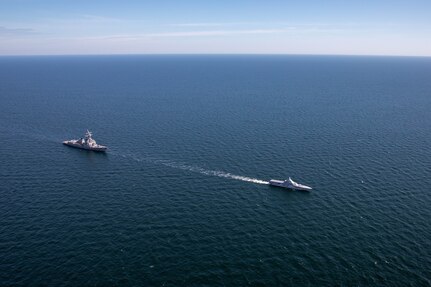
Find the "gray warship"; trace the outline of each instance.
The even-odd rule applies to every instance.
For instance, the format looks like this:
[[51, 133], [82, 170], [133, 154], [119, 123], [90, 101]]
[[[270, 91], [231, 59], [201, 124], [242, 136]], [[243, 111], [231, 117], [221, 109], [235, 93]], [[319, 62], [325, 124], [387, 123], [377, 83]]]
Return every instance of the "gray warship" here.
[[95, 140], [92, 137], [92, 133], [88, 130], [87, 130], [84, 138], [82, 138], [75, 140], [71, 140], [63, 141], [63, 144], [69, 146], [76, 148], [78, 148], [88, 150], [99, 152], [105, 152], [107, 149], [107, 147], [102, 145], [97, 144]]
[[294, 181], [289, 177], [289, 179], [287, 180], [281, 181], [283, 180], [276, 180], [272, 179], [269, 181], [269, 185], [296, 190], [309, 191], [313, 189], [309, 186], [305, 186], [307, 185], [300, 184]]

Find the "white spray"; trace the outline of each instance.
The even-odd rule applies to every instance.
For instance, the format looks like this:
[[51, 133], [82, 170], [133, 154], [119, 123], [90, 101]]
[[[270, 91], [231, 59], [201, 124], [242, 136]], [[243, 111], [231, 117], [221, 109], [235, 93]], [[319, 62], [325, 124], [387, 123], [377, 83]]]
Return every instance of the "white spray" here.
[[145, 159], [137, 158], [134, 156], [129, 156], [117, 154], [123, 157], [131, 158], [137, 161], [148, 161], [153, 163], [160, 164], [173, 168], [194, 172], [209, 176], [214, 176], [231, 179], [254, 183], [267, 185], [270, 182], [266, 181], [249, 177], [237, 175], [221, 171], [213, 170], [208, 170], [200, 167], [184, 164], [178, 163], [168, 160], [153, 159], [147, 158]]

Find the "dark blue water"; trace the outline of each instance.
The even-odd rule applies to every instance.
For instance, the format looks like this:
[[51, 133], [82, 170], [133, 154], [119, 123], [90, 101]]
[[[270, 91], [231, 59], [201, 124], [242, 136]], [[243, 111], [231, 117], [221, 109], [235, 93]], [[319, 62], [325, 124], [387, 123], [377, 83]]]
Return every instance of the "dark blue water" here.
[[[431, 278], [431, 58], [279, 56], [122, 56], [72, 57], [0, 57], [0, 285], [67, 286], [239, 286], [247, 285], [338, 286], [430, 286]], [[104, 155], [62, 146], [61, 141], [81, 137], [87, 128], [93, 131], [95, 140], [111, 149]], [[270, 187], [264, 183], [271, 178], [283, 179], [289, 177], [314, 187], [311, 193], [289, 191]]]

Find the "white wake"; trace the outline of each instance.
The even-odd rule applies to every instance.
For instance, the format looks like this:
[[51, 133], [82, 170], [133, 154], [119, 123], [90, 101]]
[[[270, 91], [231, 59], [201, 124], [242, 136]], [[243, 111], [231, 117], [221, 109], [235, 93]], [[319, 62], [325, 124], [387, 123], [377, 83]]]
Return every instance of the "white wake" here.
[[204, 175], [221, 177], [226, 178], [237, 180], [259, 184], [269, 184], [269, 182], [255, 178], [254, 178], [238, 175], [233, 174], [222, 171], [212, 170], [208, 170], [200, 167], [183, 164], [180, 164], [175, 162], [164, 160], [157, 160], [154, 162], [158, 163], [174, 168], [185, 170], [202, 174]]
[[199, 167], [175, 162], [168, 160], [153, 159], [149, 158], [144, 158], [144, 159], [133, 156], [123, 155], [117, 154], [123, 157], [131, 158], [137, 161], [145, 161], [163, 165], [169, 167], [188, 171], [198, 173], [209, 176], [214, 176], [231, 179], [260, 184], [266, 185], [270, 182], [259, 179], [238, 175], [222, 171], [214, 170], [210, 170]]

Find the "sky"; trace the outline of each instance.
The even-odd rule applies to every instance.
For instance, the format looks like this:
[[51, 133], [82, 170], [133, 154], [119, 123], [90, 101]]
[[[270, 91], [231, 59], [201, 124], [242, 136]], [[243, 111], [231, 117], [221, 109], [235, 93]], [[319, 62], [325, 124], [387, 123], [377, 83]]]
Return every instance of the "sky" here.
[[175, 0], [140, 1], [60, 0], [0, 0], [0, 55], [53, 55], [76, 54], [302, 54], [431, 56], [431, 0], [364, 0], [360, 1], [332, 0], [263, 1], [245, 0]]

